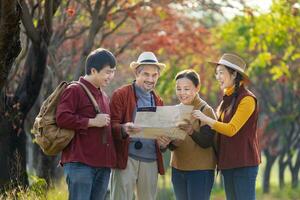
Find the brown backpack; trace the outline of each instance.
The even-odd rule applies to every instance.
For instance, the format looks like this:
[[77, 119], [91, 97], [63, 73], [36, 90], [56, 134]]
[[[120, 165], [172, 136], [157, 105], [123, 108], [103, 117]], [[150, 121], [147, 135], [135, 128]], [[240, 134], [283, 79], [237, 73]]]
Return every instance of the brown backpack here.
[[54, 156], [61, 152], [70, 142], [74, 136], [75, 132], [74, 130], [66, 129], [61, 128], [57, 126], [56, 121], [56, 109], [61, 95], [67, 86], [71, 84], [77, 84], [81, 85], [84, 90], [89, 97], [92, 102], [97, 113], [101, 113], [99, 107], [95, 99], [91, 93], [85, 85], [79, 82], [75, 81], [69, 83], [64, 81], [59, 84], [59, 85], [52, 93], [43, 103], [41, 107], [40, 111], [36, 118], [31, 132], [35, 135], [35, 141], [46, 155]]

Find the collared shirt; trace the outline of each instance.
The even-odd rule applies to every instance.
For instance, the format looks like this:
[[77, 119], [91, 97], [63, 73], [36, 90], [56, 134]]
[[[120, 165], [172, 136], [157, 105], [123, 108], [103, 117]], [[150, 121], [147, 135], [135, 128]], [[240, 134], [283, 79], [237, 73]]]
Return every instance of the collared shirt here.
[[[56, 118], [58, 126], [63, 128], [75, 130], [75, 136], [67, 147], [63, 150], [61, 160], [62, 164], [69, 162], [80, 162], [93, 167], [114, 167], [116, 162], [116, 158], [111, 131], [111, 125], [104, 127], [88, 127], [88, 122], [90, 118], [95, 118], [96, 114], [94, 107], [89, 98], [83, 89], [79, 84], [71, 84], [63, 93], [60, 99], [60, 101], [57, 107]], [[110, 114], [109, 103], [109, 99], [104, 92], [97, 88], [82, 77], [78, 80], [87, 87], [95, 98], [99, 106], [102, 113]], [[103, 134], [106, 134], [107, 141], [103, 141]]]
[[[129, 156], [137, 160], [138, 160], [146, 162], [152, 162], [156, 160], [157, 158], [156, 153], [155, 140], [153, 139], [133, 138], [130, 138], [129, 151]], [[137, 107], [139, 108], [144, 107], [154, 107], [155, 105], [154, 98], [151, 92], [147, 92], [145, 91], [134, 83], [135, 87], [134, 86], [136, 96], [137, 98], [137, 106], [135, 110], [133, 112], [133, 117], [135, 118]], [[135, 148], [135, 144], [138, 140], [142, 143], [142, 147], [141, 149], [137, 149]], [[134, 121], [134, 119], [131, 120]]]
[[[124, 124], [128, 122], [132, 122], [133, 116], [133, 111], [136, 107], [136, 103], [137, 101], [134, 92], [132, 84], [128, 84], [130, 85], [125, 85], [115, 90], [112, 95], [111, 100], [110, 106], [111, 110], [111, 120], [112, 124], [113, 136], [115, 140], [115, 145], [117, 156], [117, 168], [121, 169], [125, 169], [127, 165], [128, 158], [128, 154], [129, 136], [122, 137], [122, 133], [121, 124]], [[165, 171], [164, 170], [162, 154], [158, 144], [156, 140], [156, 145], [157, 165], [159, 174], [163, 175]], [[153, 92], [154, 102], [155, 100], [155, 105], [160, 106], [164, 105], [162, 99]]]

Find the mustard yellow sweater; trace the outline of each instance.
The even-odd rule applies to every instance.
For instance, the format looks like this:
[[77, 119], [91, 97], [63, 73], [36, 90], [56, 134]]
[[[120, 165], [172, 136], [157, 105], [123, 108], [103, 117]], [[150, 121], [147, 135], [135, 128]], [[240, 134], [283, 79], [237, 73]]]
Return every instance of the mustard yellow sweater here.
[[[218, 122], [214, 123], [212, 129], [216, 130], [218, 133], [231, 137], [235, 135], [251, 116], [255, 109], [255, 100], [254, 98], [250, 96], [245, 96], [240, 102], [235, 113], [229, 123], [225, 123], [217, 121]], [[225, 95], [230, 95], [232, 94], [234, 90], [234, 86], [224, 90]], [[224, 117], [224, 113], [218, 113], [218, 116], [222, 115], [221, 116], [222, 121]]]

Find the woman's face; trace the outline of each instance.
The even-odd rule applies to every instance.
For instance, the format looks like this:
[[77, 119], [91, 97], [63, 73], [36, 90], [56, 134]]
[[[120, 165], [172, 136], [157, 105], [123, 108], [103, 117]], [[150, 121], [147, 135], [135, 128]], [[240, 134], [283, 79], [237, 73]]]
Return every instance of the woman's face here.
[[223, 65], [218, 65], [216, 69], [216, 78], [220, 85], [220, 87], [223, 91], [226, 88], [232, 87], [234, 85], [234, 81], [236, 77], [237, 73], [236, 72], [232, 73], [230, 73], [228, 69]]
[[180, 102], [186, 105], [187, 105], [191, 104], [195, 96], [199, 90], [199, 86], [197, 87], [194, 85], [192, 81], [187, 78], [181, 78], [176, 81], [176, 94]]

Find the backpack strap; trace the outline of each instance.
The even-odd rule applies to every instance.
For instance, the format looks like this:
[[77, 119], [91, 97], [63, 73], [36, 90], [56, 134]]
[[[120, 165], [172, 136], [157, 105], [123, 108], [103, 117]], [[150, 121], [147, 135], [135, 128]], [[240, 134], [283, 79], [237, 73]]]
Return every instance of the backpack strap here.
[[[82, 83], [78, 81], [72, 81], [74, 82], [70, 82], [73, 83], [78, 84], [83, 88], [85, 92], [88, 96], [93, 105], [95, 110], [97, 114], [100, 114], [101, 112], [100, 108], [96, 100], [88, 88]], [[107, 134], [102, 134], [102, 143], [105, 144], [107, 143]]]
[[[204, 109], [206, 105], [206, 104], [205, 104], [201, 106], [199, 110], [200, 110], [202, 113]], [[201, 126], [201, 120], [197, 120], [199, 121], [199, 126]]]
[[205, 104], [201, 106], [200, 110], [202, 113], [204, 109], [206, 105], [206, 104]]
[[71, 82], [74, 83], [79, 84], [84, 90], [85, 92], [88, 96], [93, 105], [95, 110], [97, 114], [101, 113], [101, 111], [97, 102], [92, 94], [88, 88], [82, 83], [78, 81], [73, 81], [75, 82]]

